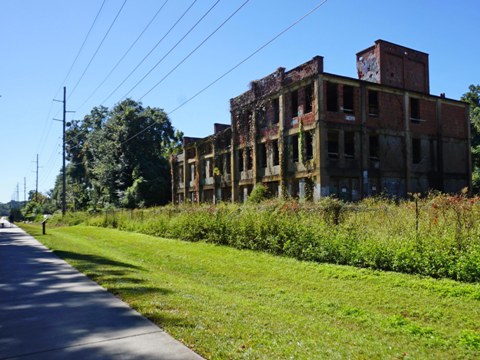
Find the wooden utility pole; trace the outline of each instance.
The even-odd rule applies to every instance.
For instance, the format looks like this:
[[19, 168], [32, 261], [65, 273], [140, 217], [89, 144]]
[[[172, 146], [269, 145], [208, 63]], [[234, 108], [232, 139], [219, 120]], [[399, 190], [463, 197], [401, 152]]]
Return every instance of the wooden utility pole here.
[[38, 181], [39, 163], [39, 156], [37, 153], [36, 160], [36, 183], [35, 198], [35, 202], [38, 202]]
[[53, 119], [57, 121], [62, 121], [63, 133], [63, 142], [62, 161], [63, 165], [62, 166], [62, 215], [65, 215], [66, 211], [66, 134], [66, 95], [66, 88], [64, 85], [63, 90], [63, 100], [58, 100], [54, 99], [54, 101], [61, 102], [63, 103], [63, 116], [62, 120], [57, 119]]
[[62, 200], [62, 215], [65, 215], [66, 211], [66, 135], [65, 137], [66, 131], [66, 88], [64, 85], [63, 90], [63, 153], [62, 151], [63, 163], [62, 169], [63, 175]]

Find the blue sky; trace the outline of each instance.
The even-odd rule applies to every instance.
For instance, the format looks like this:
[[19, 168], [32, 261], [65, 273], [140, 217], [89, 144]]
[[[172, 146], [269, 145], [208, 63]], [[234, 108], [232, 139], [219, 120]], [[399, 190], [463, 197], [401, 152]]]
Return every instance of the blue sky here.
[[[19, 186], [19, 199], [23, 200], [24, 177], [26, 181], [27, 192], [35, 188], [35, 154], [39, 154], [39, 191], [45, 192], [52, 188], [61, 166], [61, 123], [51, 119], [61, 117], [62, 104], [51, 99], [61, 99], [63, 86], [67, 87], [67, 109], [76, 113], [69, 113], [66, 120], [81, 119], [93, 107], [101, 104], [110, 107], [127, 96], [140, 101], [146, 106], [161, 107], [168, 113], [231, 68], [322, 1], [308, 0], [251, 0], [215, 34], [175, 71], [149, 93], [144, 95], [246, 0], [221, 0], [198, 25], [143, 81], [139, 82], [217, 0], [198, 0], [176, 26], [117, 91], [113, 91], [153, 48], [186, 9], [192, 4], [193, 0], [169, 0], [141, 38], [102, 86], [95, 90], [153, 17], [165, 0], [128, 0], [99, 48], [101, 42], [125, 0], [106, 0], [76, 62], [74, 60], [104, 0], [0, 0], [0, 203], [16, 199], [17, 182]], [[476, 0], [328, 0], [318, 10], [202, 94], [170, 115], [173, 125], [189, 136], [206, 136], [212, 133], [214, 122], [229, 123], [229, 99], [247, 91], [250, 81], [266, 76], [280, 67], [290, 69], [318, 55], [324, 56], [324, 71], [356, 78], [355, 54], [382, 39], [422, 51], [430, 55], [430, 89], [432, 94], [446, 93], [449, 98], [459, 99], [471, 83], [480, 84], [478, 29], [480, 22], [480, 2]]]

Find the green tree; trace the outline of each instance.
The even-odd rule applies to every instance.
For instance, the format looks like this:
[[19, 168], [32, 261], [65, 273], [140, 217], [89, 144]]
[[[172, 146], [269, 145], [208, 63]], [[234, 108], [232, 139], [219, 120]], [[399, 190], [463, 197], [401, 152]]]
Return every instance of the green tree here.
[[[75, 210], [90, 207], [94, 208], [112, 205], [129, 207], [148, 206], [167, 203], [170, 198], [170, 182], [168, 158], [169, 154], [180, 146], [183, 134], [175, 130], [164, 111], [157, 108], [143, 107], [141, 103], [127, 99], [117, 104], [111, 111], [104, 107], [96, 107], [81, 121], [74, 121], [68, 125], [67, 136], [67, 151], [69, 163], [67, 167], [67, 202], [69, 209]], [[58, 179], [52, 194], [58, 204], [62, 183]]]
[[474, 193], [480, 193], [480, 85], [469, 85], [469, 91], [462, 96], [460, 100], [467, 102], [470, 107], [470, 115], [471, 137], [472, 165], [472, 189]]

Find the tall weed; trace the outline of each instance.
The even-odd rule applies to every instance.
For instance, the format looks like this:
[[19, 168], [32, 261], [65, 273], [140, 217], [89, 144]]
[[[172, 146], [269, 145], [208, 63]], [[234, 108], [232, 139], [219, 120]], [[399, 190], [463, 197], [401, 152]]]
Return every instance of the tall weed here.
[[432, 194], [425, 198], [414, 197], [411, 201], [394, 202], [388, 199], [370, 198], [354, 204], [345, 203], [337, 199], [326, 198], [316, 203], [300, 203], [293, 201], [269, 200], [256, 204], [185, 205], [126, 211], [109, 211], [94, 214], [80, 213], [68, 214], [60, 220], [53, 220], [69, 225], [74, 225], [82, 222], [94, 226], [101, 226], [190, 241], [203, 241], [245, 249], [263, 251], [310, 261], [325, 262], [439, 277], [446, 277], [469, 282], [480, 281], [480, 222], [480, 199], [459, 195]]

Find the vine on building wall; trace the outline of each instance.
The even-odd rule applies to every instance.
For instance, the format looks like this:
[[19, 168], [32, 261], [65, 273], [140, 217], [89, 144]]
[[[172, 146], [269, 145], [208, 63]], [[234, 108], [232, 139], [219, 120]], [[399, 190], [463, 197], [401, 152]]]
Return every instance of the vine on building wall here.
[[[305, 200], [309, 201], [313, 201], [314, 189], [314, 176], [315, 162], [314, 158], [310, 159], [306, 159], [306, 145], [305, 136], [306, 136], [304, 128], [302, 119], [300, 117], [299, 122], [299, 139], [298, 146], [299, 162], [303, 164], [307, 172], [307, 176], [305, 178]], [[312, 135], [312, 143], [310, 146], [314, 143]]]
[[198, 205], [200, 202], [200, 175], [199, 152], [197, 143], [194, 143], [195, 155], [195, 176], [194, 181], [195, 191], [195, 201]]

